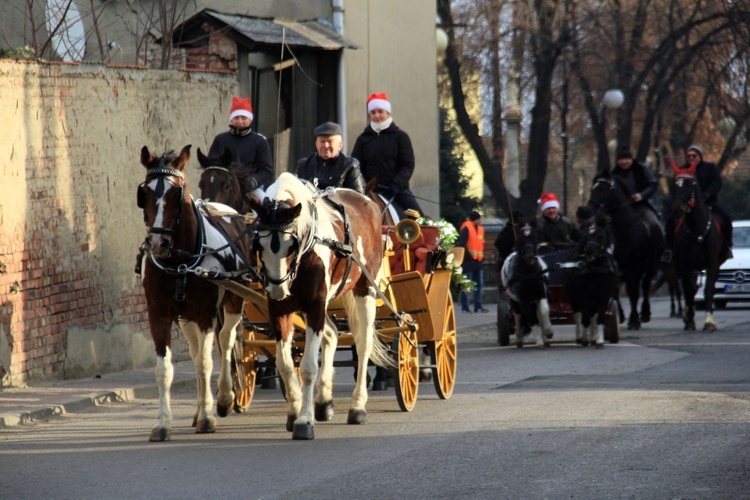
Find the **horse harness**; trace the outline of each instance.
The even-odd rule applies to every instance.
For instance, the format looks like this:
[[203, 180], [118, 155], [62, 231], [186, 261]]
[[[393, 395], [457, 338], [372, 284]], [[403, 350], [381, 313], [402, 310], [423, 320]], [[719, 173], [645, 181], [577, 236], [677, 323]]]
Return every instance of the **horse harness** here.
[[[682, 210], [684, 215], [679, 218], [675, 226], [674, 233], [677, 234], [685, 221], [685, 216], [693, 211], [692, 210], [696, 205], [696, 183], [692, 175], [678, 175], [676, 178], [676, 184], [678, 187], [682, 187], [682, 183], [688, 180], [692, 181], [692, 185], [690, 191], [690, 198], [687, 202]], [[684, 229], [687, 234], [693, 237], [700, 243], [702, 242], [709, 233], [714, 219], [711, 206], [705, 205], [708, 212], [707, 223], [704, 231], [700, 234], [695, 234], [684, 224]], [[719, 228], [718, 223], [716, 228]]]
[[[194, 252], [187, 252], [178, 248], [172, 251], [176, 256], [190, 258], [189, 262], [176, 264], [167, 263], [156, 258], [150, 250], [149, 235], [139, 247], [139, 252], [136, 258], [135, 273], [140, 277], [142, 272], [142, 259], [145, 253], [153, 265], [164, 273], [178, 278], [175, 287], [175, 301], [184, 303], [188, 272], [203, 278], [218, 277], [219, 271], [203, 269], [200, 265], [206, 257], [218, 254], [226, 249], [231, 248], [235, 255], [239, 255], [247, 269], [226, 273], [220, 273], [224, 276], [230, 275], [235, 278], [252, 273], [258, 278], [257, 274], [248, 263], [243, 252], [239, 250], [237, 243], [251, 230], [249, 225], [237, 238], [232, 239], [218, 222], [211, 217], [203, 214], [202, 204], [193, 202], [191, 197], [191, 205], [196, 216], [198, 236], [196, 240], [196, 247]], [[163, 178], [176, 177], [183, 181], [179, 184], [171, 183], [180, 189], [180, 200], [184, 199], [184, 176], [181, 171], [164, 166], [166, 159], [166, 152], [160, 159], [159, 167], [147, 170], [146, 180], [138, 186], [137, 195], [137, 206], [145, 210], [146, 183], [150, 178], [157, 177]], [[202, 220], [206, 221], [214, 227], [226, 240], [227, 244], [215, 249], [206, 249], [206, 234]], [[182, 203], [178, 204], [178, 214], [171, 228], [156, 227], [152, 226], [148, 227], [148, 234], [165, 234], [171, 236], [176, 234], [176, 228], [181, 221], [182, 211]], [[144, 210], [144, 223], [148, 225]]]

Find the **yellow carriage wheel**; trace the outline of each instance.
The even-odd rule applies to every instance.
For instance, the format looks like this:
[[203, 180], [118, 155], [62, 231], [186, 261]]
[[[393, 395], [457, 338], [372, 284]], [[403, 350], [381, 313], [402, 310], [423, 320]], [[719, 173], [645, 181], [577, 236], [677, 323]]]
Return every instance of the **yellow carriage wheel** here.
[[428, 343], [431, 358], [435, 366], [433, 369], [433, 380], [436, 391], [441, 400], [450, 398], [454, 389], [456, 377], [457, 357], [457, 340], [454, 309], [450, 296], [446, 306], [445, 318], [442, 338], [433, 342]]
[[237, 413], [243, 413], [249, 408], [254, 394], [257, 369], [257, 361], [258, 357], [255, 349], [245, 345], [245, 341], [249, 341], [254, 340], [255, 336], [253, 331], [247, 330], [242, 330], [241, 334], [237, 339], [233, 347], [232, 366], [232, 373], [233, 387], [235, 394], [234, 411]]
[[416, 332], [410, 331], [405, 331], [398, 334], [394, 337], [392, 348], [396, 359], [396, 372], [394, 376], [395, 390], [397, 401], [401, 410], [409, 412], [414, 408], [417, 398], [419, 383], [418, 341]]

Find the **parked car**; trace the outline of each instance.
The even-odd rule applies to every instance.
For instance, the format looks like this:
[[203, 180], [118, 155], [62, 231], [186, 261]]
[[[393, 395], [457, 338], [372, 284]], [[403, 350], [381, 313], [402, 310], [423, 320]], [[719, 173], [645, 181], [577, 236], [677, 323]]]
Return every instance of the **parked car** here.
[[[726, 307], [728, 302], [750, 302], [750, 220], [743, 220], [733, 222], [734, 231], [733, 236], [734, 243], [733, 258], [728, 260], [721, 266], [718, 278], [715, 284], [714, 303], [715, 307], [720, 309]], [[698, 287], [695, 297], [696, 308], [705, 309], [704, 289], [705, 273], [701, 273], [698, 278]]]

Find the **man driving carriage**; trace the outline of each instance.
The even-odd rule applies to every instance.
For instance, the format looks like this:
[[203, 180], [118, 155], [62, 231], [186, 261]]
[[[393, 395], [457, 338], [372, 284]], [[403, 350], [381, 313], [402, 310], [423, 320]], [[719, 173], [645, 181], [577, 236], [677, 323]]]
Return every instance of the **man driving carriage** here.
[[[732, 232], [732, 220], [728, 213], [718, 204], [718, 194], [722, 187], [722, 180], [720, 172], [716, 164], [704, 161], [702, 148], [697, 145], [691, 145], [686, 151], [686, 162], [677, 168], [677, 171], [694, 169], [697, 182], [704, 202], [711, 210], [718, 220], [721, 227], [721, 231], [728, 254], [728, 258], [732, 257], [731, 249], [733, 245]], [[667, 249], [662, 260], [669, 263], [672, 259], [672, 252], [674, 241], [674, 235], [678, 217], [673, 213], [667, 218], [666, 239]]]
[[538, 227], [539, 243], [547, 245], [551, 247], [561, 247], [570, 246], [580, 239], [580, 234], [575, 224], [566, 217], [559, 213], [560, 204], [557, 196], [553, 193], [544, 193], [538, 201], [542, 212], [542, 216]]
[[257, 190], [269, 185], [273, 180], [274, 174], [270, 146], [264, 136], [251, 130], [253, 115], [250, 98], [241, 98], [234, 95], [230, 115], [229, 131], [218, 134], [213, 141], [208, 154], [208, 158], [219, 158], [226, 149], [232, 152], [233, 161], [238, 163], [248, 175], [239, 177], [241, 179], [240, 188], [243, 198], [252, 194], [258, 198], [262, 198], [262, 192]]
[[296, 173], [297, 177], [313, 182], [319, 189], [323, 190], [329, 187], [342, 187], [351, 189], [364, 194], [365, 184], [360, 168], [358, 159], [347, 156], [341, 152], [343, 147], [342, 130], [339, 124], [331, 122], [325, 122], [314, 129], [316, 153], [298, 161]]

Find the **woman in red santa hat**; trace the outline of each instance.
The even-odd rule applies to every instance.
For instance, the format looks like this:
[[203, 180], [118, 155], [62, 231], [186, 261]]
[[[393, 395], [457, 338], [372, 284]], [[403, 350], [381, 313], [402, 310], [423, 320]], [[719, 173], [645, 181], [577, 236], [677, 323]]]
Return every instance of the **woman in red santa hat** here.
[[374, 178], [378, 179], [375, 190], [405, 209], [412, 209], [422, 213], [421, 209], [409, 187], [409, 181], [413, 173], [415, 165], [414, 154], [409, 136], [393, 122], [391, 115], [391, 105], [385, 93], [374, 93], [367, 98], [367, 109], [371, 122], [356, 140], [351, 156], [359, 160], [364, 177], [367, 182]]
[[559, 209], [560, 205], [557, 196], [553, 193], [544, 193], [538, 201], [542, 212], [542, 216], [538, 226], [539, 230], [539, 242], [547, 244], [551, 246], [565, 246], [570, 245], [580, 239], [580, 234], [575, 224], [566, 217], [559, 213]]
[[230, 150], [234, 161], [240, 164], [247, 174], [240, 186], [243, 196], [247, 197], [255, 191], [254, 195], [262, 200], [262, 188], [271, 184], [274, 176], [270, 145], [264, 136], [251, 130], [250, 126], [253, 120], [253, 114], [250, 98], [241, 98], [234, 95], [230, 115], [229, 131], [218, 134], [214, 139], [208, 154], [208, 158], [219, 158], [226, 149]]

